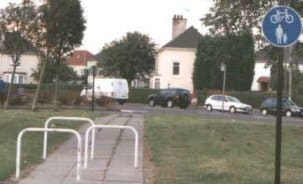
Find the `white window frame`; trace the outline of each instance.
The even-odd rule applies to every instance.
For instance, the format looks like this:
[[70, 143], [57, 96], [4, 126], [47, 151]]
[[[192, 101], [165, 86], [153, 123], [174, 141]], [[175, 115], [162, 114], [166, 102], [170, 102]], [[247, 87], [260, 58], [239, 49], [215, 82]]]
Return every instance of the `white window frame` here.
[[[13, 84], [25, 84], [26, 78], [26, 74], [22, 73], [16, 73], [14, 79]], [[12, 74], [13, 73], [5, 73], [4, 76], [5, 76], [4, 78], [6, 83], [10, 83], [11, 82]]]

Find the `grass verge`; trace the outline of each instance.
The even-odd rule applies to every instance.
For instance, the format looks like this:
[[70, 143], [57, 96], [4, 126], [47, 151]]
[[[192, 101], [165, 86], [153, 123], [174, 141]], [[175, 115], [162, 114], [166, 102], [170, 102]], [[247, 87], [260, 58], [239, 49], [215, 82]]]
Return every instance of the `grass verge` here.
[[[275, 128], [274, 124], [259, 122], [247, 122], [231, 120], [218, 120], [195, 117], [167, 116], [155, 116], [147, 118], [145, 125], [145, 138], [147, 143], [151, 148], [152, 153], [151, 160], [154, 164], [156, 168], [155, 184], [195, 184], [199, 183], [206, 184], [272, 184], [274, 176], [275, 136]], [[282, 179], [283, 183], [292, 184], [301, 184], [303, 180], [303, 126], [288, 125], [284, 125], [283, 129], [282, 158]]]
[[[3, 181], [9, 178], [15, 171], [15, 166], [16, 144], [17, 136], [20, 131], [25, 128], [32, 127], [43, 127], [45, 122], [48, 117], [55, 116], [73, 116], [88, 117], [93, 118], [101, 115], [97, 113], [94, 113], [86, 111], [70, 111], [72, 110], [55, 112], [53, 111], [42, 111], [36, 112], [21, 110], [10, 110], [8, 111], [0, 111], [0, 181]], [[22, 160], [21, 164], [22, 168], [28, 168], [42, 161], [41, 159], [42, 153], [42, 146], [43, 138], [42, 133], [28, 133], [23, 136], [22, 147]], [[57, 133], [51, 133], [49, 137], [49, 146], [48, 150], [50, 151], [54, 150], [57, 146], [65, 140], [71, 136], [69, 135]], [[78, 123], [72, 123], [68, 122], [63, 124], [55, 124], [56, 127], [73, 128], [77, 128], [82, 124]], [[52, 136], [54, 134], [57, 136]]]

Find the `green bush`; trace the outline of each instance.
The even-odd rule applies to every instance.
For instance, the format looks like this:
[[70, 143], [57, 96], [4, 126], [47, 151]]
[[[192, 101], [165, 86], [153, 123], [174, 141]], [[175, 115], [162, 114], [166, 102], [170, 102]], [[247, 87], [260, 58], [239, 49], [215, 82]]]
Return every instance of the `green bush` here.
[[194, 93], [197, 93], [194, 95], [196, 95], [198, 102], [197, 100], [197, 105], [204, 105], [204, 103], [208, 95], [207, 96], [207, 91], [205, 90], [198, 90]]
[[31, 100], [31, 98], [27, 96], [21, 96], [13, 95], [10, 100], [10, 105], [24, 105], [28, 104]]
[[129, 98], [128, 102], [135, 103], [147, 103], [148, 101], [148, 96], [157, 92], [159, 90], [154, 89], [144, 88], [130, 88], [129, 94]]
[[[82, 85], [73, 84], [61, 83], [59, 86], [58, 97], [58, 101], [63, 105], [78, 105], [80, 104], [82, 100], [80, 97], [80, 92], [83, 87]], [[25, 84], [19, 85], [13, 85], [12, 88], [12, 94], [13, 94], [12, 98], [10, 102], [11, 105], [23, 105], [29, 103], [33, 99], [37, 86], [38, 85], [32, 84]], [[53, 83], [48, 83], [50, 84], [42, 84], [41, 87], [39, 96], [38, 103], [43, 104], [51, 104], [53, 101], [53, 96], [55, 87]], [[19, 87], [24, 89], [24, 97], [21, 98], [17, 93]]]
[[236, 97], [242, 102], [247, 104], [252, 105], [253, 108], [260, 108], [261, 104], [266, 98], [271, 97], [276, 97], [276, 93], [272, 92], [256, 92], [236, 91], [232, 91], [228, 93], [230, 94], [229, 95]]
[[[262, 92], [244, 91], [226, 91], [226, 95], [228, 95], [233, 96], [237, 98], [242, 102], [250, 105], [254, 108], [258, 109], [263, 101], [267, 98], [270, 97], [276, 97], [276, 93], [274, 92]], [[223, 92], [219, 91], [210, 90], [206, 92], [207, 96], [209, 96], [215, 94], [223, 94], [221, 93]]]
[[[248, 104], [253, 106], [251, 107], [258, 109], [261, 105], [261, 104], [266, 98], [271, 97], [276, 97], [276, 92], [262, 92], [242, 91], [227, 91], [226, 94], [227, 95], [233, 96], [237, 98], [242, 102]], [[216, 94], [221, 94], [223, 93], [219, 90], [215, 91], [216, 90], [206, 90], [208, 91], [202, 90], [198, 90], [197, 93], [198, 101], [198, 105], [204, 105], [205, 100], [208, 96]], [[296, 103], [300, 106], [303, 106], [303, 95], [294, 95], [293, 100]]]
[[81, 91], [76, 90], [72, 89], [74, 90], [68, 89], [63, 89], [59, 91], [59, 95], [58, 99], [60, 103], [60, 104], [65, 105], [79, 105], [81, 101], [80, 92]]

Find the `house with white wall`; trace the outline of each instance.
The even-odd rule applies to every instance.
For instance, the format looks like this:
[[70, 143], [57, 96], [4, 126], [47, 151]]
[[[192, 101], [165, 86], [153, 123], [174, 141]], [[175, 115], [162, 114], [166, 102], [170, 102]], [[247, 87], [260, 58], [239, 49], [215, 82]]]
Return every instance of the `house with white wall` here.
[[[173, 18], [172, 33], [172, 40], [159, 49], [156, 56], [155, 69], [154, 73], [150, 79], [150, 88], [154, 89], [174, 87], [179, 88], [184, 88], [190, 90], [192, 93], [194, 89], [192, 77], [194, 67], [194, 63], [196, 58], [196, 53], [199, 41], [202, 36], [197, 30], [193, 27], [186, 29], [186, 19], [181, 16], [176, 16], [176, 14]], [[255, 63], [254, 72], [254, 77], [251, 86], [251, 91], [266, 91], [270, 90], [271, 67], [269, 63], [268, 50], [264, 49], [257, 52]], [[303, 59], [294, 57], [295, 63], [297, 63], [299, 70], [303, 73]], [[285, 58], [289, 58], [285, 52]]]
[[85, 74], [85, 70], [90, 69], [93, 67], [91, 66], [96, 66], [98, 61], [97, 60], [95, 56], [93, 54], [86, 50], [76, 50], [69, 56], [67, 58], [67, 62], [69, 67], [70, 67], [76, 72], [79, 77], [84, 75]]
[[[254, 76], [253, 81], [251, 87], [251, 91], [266, 91], [270, 90], [271, 69], [271, 61], [269, 57], [269, 51], [270, 47], [267, 47], [257, 52], [256, 57], [254, 72]], [[292, 56], [291, 58], [291, 54], [290, 50], [286, 49], [284, 51], [284, 62], [285, 64], [289, 64], [289, 62], [292, 62], [298, 66], [299, 71], [303, 73], [303, 59], [297, 56]]]
[[268, 61], [268, 55], [266, 50], [262, 50], [258, 52], [257, 53], [255, 62], [254, 73], [254, 77], [251, 86], [251, 91], [269, 91], [271, 72], [271, 68]]
[[[37, 49], [33, 48], [28, 48], [26, 52], [22, 54], [22, 55], [19, 62], [20, 64], [21, 65], [17, 66], [15, 75], [14, 80], [14, 84], [26, 84], [37, 83], [32, 76], [33, 71], [37, 69], [39, 62], [38, 52]], [[12, 75], [13, 67], [12, 63], [13, 64], [11, 56], [4, 50], [0, 51], [0, 75], [2, 78], [6, 83], [10, 83]]]
[[[33, 72], [38, 69], [39, 59], [39, 50], [33, 46], [29, 41], [23, 40], [25, 45], [25, 49], [20, 58], [18, 62], [19, 64], [16, 68], [13, 84], [33, 84], [38, 82], [32, 77]], [[4, 44], [5, 38], [9, 37], [11, 33], [9, 32], [4, 32], [0, 27], [0, 75], [3, 80], [7, 83], [10, 83], [11, 81], [13, 70], [13, 62], [12, 57], [8, 52], [6, 49]]]
[[156, 58], [155, 65], [155, 69], [154, 73], [150, 79], [150, 88], [156, 89], [163, 88], [182, 88], [187, 89], [193, 92], [194, 89], [192, 80], [192, 76], [194, 67], [194, 63], [196, 58], [196, 53], [199, 41], [202, 36], [194, 27], [186, 28], [187, 20], [181, 16], [177, 15], [173, 16], [172, 35], [172, 40], [159, 49]]

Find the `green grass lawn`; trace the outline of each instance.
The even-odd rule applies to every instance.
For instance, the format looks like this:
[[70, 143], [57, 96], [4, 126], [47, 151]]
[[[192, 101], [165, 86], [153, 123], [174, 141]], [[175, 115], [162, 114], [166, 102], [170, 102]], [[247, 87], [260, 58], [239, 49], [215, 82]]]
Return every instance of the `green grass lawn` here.
[[[155, 184], [195, 184], [199, 183], [204, 184], [273, 184], [274, 172], [275, 128], [274, 124], [258, 122], [249, 122], [229, 120], [213, 120], [194, 117], [170, 116], [154, 116], [147, 118], [145, 126], [145, 138], [152, 151], [152, 156], [151, 161], [154, 163], [156, 170]], [[303, 178], [303, 126], [288, 125], [284, 125], [283, 129], [282, 172], [282, 181], [286, 184], [302, 184]]]
[[[93, 118], [102, 115], [99, 113], [95, 113], [83, 111], [61, 111], [57, 112], [51, 111], [42, 111], [36, 112], [21, 110], [11, 110], [5, 111], [1, 110], [0, 113], [0, 181], [6, 180], [10, 175], [14, 174], [15, 170], [15, 166], [16, 144], [17, 136], [20, 130], [24, 128], [31, 127], [43, 127], [45, 122], [48, 117], [55, 116], [77, 116], [88, 117]], [[28, 133], [23, 136], [22, 147], [22, 160], [21, 164], [23, 168], [34, 165], [42, 161], [42, 146], [43, 138], [42, 133]], [[62, 134], [58, 133], [50, 133], [49, 140], [49, 151], [53, 150], [61, 143], [65, 140], [71, 135]], [[76, 128], [80, 126], [80, 123], [71, 123], [59, 124], [55, 124], [56, 127], [72, 128]], [[55, 134], [57, 136], [51, 136]]]

